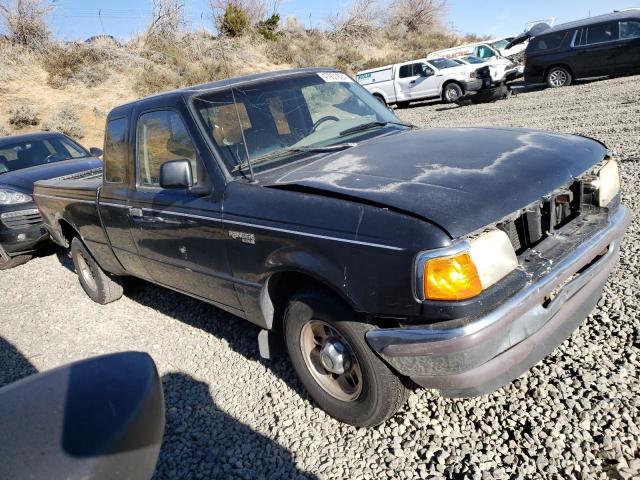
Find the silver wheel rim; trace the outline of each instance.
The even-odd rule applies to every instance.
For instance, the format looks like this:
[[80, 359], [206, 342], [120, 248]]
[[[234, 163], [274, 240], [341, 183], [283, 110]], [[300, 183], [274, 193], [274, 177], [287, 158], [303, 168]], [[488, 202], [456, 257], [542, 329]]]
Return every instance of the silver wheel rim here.
[[78, 254], [77, 258], [78, 260], [78, 265], [79, 273], [82, 277], [91, 290], [97, 290], [97, 284], [94, 276], [83, 254]]
[[361, 393], [363, 380], [360, 365], [351, 347], [344, 337], [334, 328], [324, 321], [316, 320], [311, 320], [303, 326], [300, 337], [300, 345], [303, 357], [308, 370], [321, 388], [336, 399], [347, 402], [353, 401], [358, 398]]
[[446, 94], [447, 100], [452, 101], [454, 101], [458, 99], [460, 95], [458, 89], [454, 87], [449, 87]]
[[550, 83], [555, 87], [560, 87], [564, 86], [567, 82], [568, 78], [568, 76], [566, 72], [562, 70], [554, 70], [550, 75]]

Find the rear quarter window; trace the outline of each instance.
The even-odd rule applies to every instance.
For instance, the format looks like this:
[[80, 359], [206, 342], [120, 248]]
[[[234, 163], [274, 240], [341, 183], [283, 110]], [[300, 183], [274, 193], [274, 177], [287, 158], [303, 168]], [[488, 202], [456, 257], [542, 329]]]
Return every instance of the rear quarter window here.
[[553, 50], [558, 49], [563, 43], [569, 32], [559, 32], [551, 34], [540, 36], [533, 39], [530, 44], [530, 51], [535, 52], [541, 52]]
[[105, 135], [104, 156], [104, 177], [106, 182], [113, 183], [125, 183], [127, 180], [127, 155], [126, 134], [128, 122], [126, 118], [120, 118], [108, 121]]

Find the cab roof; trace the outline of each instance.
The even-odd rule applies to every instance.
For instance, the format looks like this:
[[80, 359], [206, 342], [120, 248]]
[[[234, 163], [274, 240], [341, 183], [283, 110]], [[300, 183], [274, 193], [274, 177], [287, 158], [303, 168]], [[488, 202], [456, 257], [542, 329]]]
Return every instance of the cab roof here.
[[575, 29], [599, 23], [610, 21], [619, 21], [629, 19], [640, 19], [640, 8], [634, 8], [597, 16], [557, 25], [548, 29], [538, 35], [545, 35], [551, 33], [558, 32], [566, 30]]

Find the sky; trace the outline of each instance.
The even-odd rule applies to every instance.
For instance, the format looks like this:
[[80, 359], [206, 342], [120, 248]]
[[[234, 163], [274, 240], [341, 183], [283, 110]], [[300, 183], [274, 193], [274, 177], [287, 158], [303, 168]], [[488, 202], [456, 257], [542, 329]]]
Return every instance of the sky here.
[[[527, 22], [541, 19], [556, 18], [556, 24], [634, 6], [640, 7], [640, 0], [541, 0], [529, 1], [481, 0], [449, 0], [445, 22], [459, 34], [473, 33], [495, 37], [513, 35], [522, 31]], [[56, 7], [51, 15], [51, 24], [54, 35], [67, 40], [85, 39], [96, 34], [109, 34], [121, 39], [126, 39], [137, 33], [143, 32], [150, 19], [152, 4], [151, 0], [54, 0]], [[307, 26], [322, 26], [327, 16], [345, 9], [349, 4], [349, 0], [282, 0], [280, 7], [281, 17], [295, 16]], [[208, 0], [186, 0], [188, 16], [194, 28], [202, 27], [210, 29], [212, 22], [208, 11]], [[391, 0], [379, 0], [384, 6]]]

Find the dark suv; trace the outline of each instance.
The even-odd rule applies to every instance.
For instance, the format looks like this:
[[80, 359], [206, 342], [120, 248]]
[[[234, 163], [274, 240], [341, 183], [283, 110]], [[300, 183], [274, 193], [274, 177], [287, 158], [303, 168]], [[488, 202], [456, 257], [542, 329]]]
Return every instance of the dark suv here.
[[547, 83], [549, 87], [560, 87], [569, 85], [576, 79], [640, 72], [640, 9], [630, 9], [623, 11], [559, 25], [530, 36], [530, 41], [526, 50], [525, 69], [525, 81], [529, 84]]

